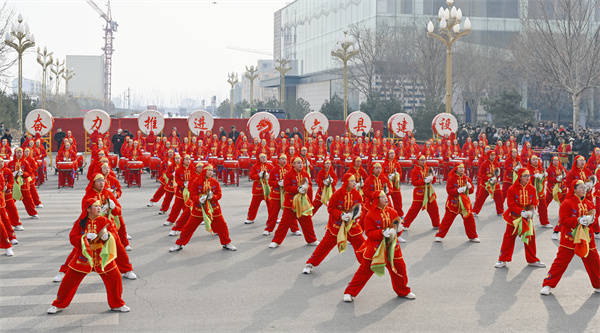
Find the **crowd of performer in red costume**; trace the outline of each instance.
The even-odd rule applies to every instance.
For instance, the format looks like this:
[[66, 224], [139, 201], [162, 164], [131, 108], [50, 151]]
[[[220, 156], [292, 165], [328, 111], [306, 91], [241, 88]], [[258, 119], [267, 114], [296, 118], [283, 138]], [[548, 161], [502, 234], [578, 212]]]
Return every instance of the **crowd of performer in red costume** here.
[[[245, 224], [255, 223], [258, 211], [264, 201], [268, 214], [262, 235], [273, 236], [268, 248], [280, 247], [288, 234], [303, 236], [307, 244], [316, 248], [306, 262], [302, 272], [309, 275], [335, 247], [342, 254], [350, 243], [360, 266], [345, 290], [343, 300], [351, 303], [373, 274], [382, 275], [388, 269], [394, 290], [399, 297], [416, 298], [408, 285], [406, 268], [399, 244], [406, 241], [403, 237], [421, 211], [427, 211], [433, 228], [437, 230], [433, 241], [441, 243], [458, 215], [462, 218], [469, 242], [480, 243], [475, 221], [488, 197], [493, 200], [496, 212], [507, 224], [495, 268], [503, 268], [511, 261], [516, 239], [524, 243], [526, 262], [533, 267], [547, 267], [537, 258], [534, 219], [537, 211], [541, 227], [554, 228], [552, 239], [559, 240], [559, 251], [540, 292], [546, 296], [555, 287], [574, 255], [581, 256], [595, 291], [600, 293], [600, 262], [594, 239], [599, 238], [600, 184], [595, 181], [600, 174], [600, 148], [587, 160], [582, 156], [575, 157], [569, 171], [563, 166], [564, 156], [556, 155], [547, 167], [527, 144], [520, 149], [514, 139], [493, 147], [488, 146], [484, 134], [477, 143], [468, 140], [461, 148], [454, 137], [428, 141], [420, 146], [411, 135], [399, 140], [383, 138], [378, 132], [372, 137], [353, 138], [349, 136], [329, 138], [319, 133], [305, 139], [299, 136], [287, 137], [283, 132], [276, 138], [250, 139], [243, 133], [235, 140], [207, 132], [203, 135], [181, 138], [174, 129], [169, 136], [141, 135], [126, 139], [118, 156], [111, 153], [109, 137], [94, 133], [91, 143], [91, 159], [87, 172], [88, 185], [82, 201], [82, 211], [69, 236], [73, 249], [53, 281], [61, 283], [57, 297], [48, 312], [56, 313], [68, 306], [83, 278], [92, 271], [100, 274], [107, 288], [109, 307], [115, 311], [130, 311], [121, 298], [122, 286], [120, 278], [137, 279], [127, 253], [131, 251], [120, 199], [122, 192], [119, 176], [130, 185], [141, 185], [141, 174], [147, 169], [160, 185], [148, 204], [149, 208], [160, 202], [159, 215], [168, 215], [163, 225], [170, 227], [169, 235], [177, 238], [169, 252], [181, 251], [188, 243], [199, 226], [218, 237], [223, 250], [235, 251], [219, 201], [223, 198], [221, 183], [230, 183], [241, 173], [247, 173], [252, 186]], [[0, 186], [3, 190], [0, 203], [0, 245], [9, 257], [14, 254], [10, 245], [18, 244], [14, 231], [23, 230], [14, 201], [23, 201], [27, 214], [34, 218], [38, 217], [36, 209], [43, 207], [36, 189], [45, 179], [45, 152], [40, 138], [30, 138], [14, 150], [4, 142], [0, 148]], [[83, 174], [84, 160], [77, 150], [77, 144], [70, 132], [60, 146], [56, 160], [60, 187], [74, 185], [79, 173]], [[325, 234], [320, 241], [316, 238], [312, 218], [319, 209], [325, 209], [329, 216]], [[447, 197], [441, 222], [435, 184], [445, 181]], [[554, 227], [548, 219], [548, 207], [554, 200], [559, 204], [559, 220]], [[411, 206], [403, 208], [401, 189], [408, 182], [413, 188]]]

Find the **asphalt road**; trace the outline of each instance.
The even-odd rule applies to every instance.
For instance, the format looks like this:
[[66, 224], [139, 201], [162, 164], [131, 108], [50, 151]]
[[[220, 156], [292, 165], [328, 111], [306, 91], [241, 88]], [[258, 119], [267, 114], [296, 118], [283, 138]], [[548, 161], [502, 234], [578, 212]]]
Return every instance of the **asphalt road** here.
[[[417, 297], [414, 301], [396, 298], [388, 277], [374, 276], [353, 303], [342, 303], [343, 291], [358, 266], [352, 252], [339, 254], [334, 250], [312, 275], [301, 275], [304, 263], [315, 248], [305, 246], [303, 238], [289, 235], [279, 249], [267, 249], [271, 238], [261, 235], [266, 219], [266, 208], [262, 205], [255, 225], [243, 225], [252, 188], [245, 178], [239, 187], [224, 187], [221, 203], [237, 253], [222, 250], [217, 239], [199, 228], [188, 246], [176, 253], [167, 252], [176, 238], [167, 236], [169, 228], [161, 226], [166, 217], [157, 215], [158, 207], [147, 208], [146, 203], [158, 185], [144, 175], [142, 188], [125, 189], [121, 201], [128, 230], [133, 237], [130, 256], [139, 280], [124, 280], [124, 299], [131, 308], [131, 313], [118, 314], [109, 312], [103, 284], [95, 272], [86, 277], [70, 307], [58, 315], [49, 316], [45, 312], [56, 295], [58, 284], [50, 281], [71, 249], [66, 236], [80, 212], [80, 203], [86, 183], [82, 177], [74, 189], [56, 189], [57, 177], [50, 174], [49, 181], [38, 190], [46, 208], [40, 209], [40, 220], [23, 219], [25, 231], [18, 232], [19, 245], [15, 246], [15, 257], [0, 257], [0, 331], [28, 332], [33, 331], [131, 332], [240, 331], [383, 331], [392, 330], [465, 332], [486, 331], [563, 332], [600, 331], [600, 294], [594, 294], [581, 261], [575, 258], [552, 296], [542, 296], [538, 293], [548, 269], [527, 267], [521, 242], [517, 241], [513, 262], [505, 269], [494, 269], [505, 225], [496, 214], [491, 203], [486, 204], [477, 222], [481, 244], [468, 243], [459, 217], [442, 244], [433, 243], [434, 232], [426, 215], [420, 215], [405, 235], [408, 242], [402, 245], [410, 285]], [[538, 257], [549, 266], [554, 258], [558, 244], [550, 239], [551, 230], [536, 227]], [[320, 239], [327, 221], [326, 211], [322, 208], [314, 218], [315, 228]], [[410, 206], [412, 189], [405, 185], [403, 193], [405, 207]], [[446, 196], [444, 188], [437, 186], [438, 201], [442, 210]], [[549, 209], [551, 221], [556, 223], [558, 208], [554, 202]], [[20, 216], [26, 216], [19, 202]]]

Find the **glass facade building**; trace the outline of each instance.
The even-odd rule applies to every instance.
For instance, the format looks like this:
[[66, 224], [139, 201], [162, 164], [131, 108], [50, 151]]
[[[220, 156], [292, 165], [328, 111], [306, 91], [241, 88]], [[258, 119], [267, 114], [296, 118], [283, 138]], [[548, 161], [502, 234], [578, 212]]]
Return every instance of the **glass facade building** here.
[[[409, 25], [421, 26], [425, 35], [426, 23], [431, 19], [436, 18], [439, 8], [446, 5], [446, 0], [296, 0], [274, 13], [274, 59], [284, 58], [293, 61], [294, 68], [286, 82], [289, 88], [296, 87], [296, 97], [307, 99], [317, 111], [324, 96], [342, 95], [339, 71], [340, 63], [331, 56], [331, 51], [337, 46], [337, 42], [345, 39], [344, 32], [353, 25], [357, 25], [375, 30], [379, 27]], [[521, 18], [540, 15], [534, 6], [539, 0], [456, 0], [454, 5], [461, 9], [464, 17], [470, 17], [472, 24], [472, 32], [463, 42], [506, 49], [521, 29]], [[304, 96], [302, 92], [317, 91], [314, 87], [302, 88], [303, 85], [317, 85], [322, 89], [327, 86], [329, 90], [326, 94], [320, 93], [318, 97], [312, 96]], [[279, 87], [279, 78], [262, 81], [263, 86]], [[350, 103], [355, 109], [358, 105], [358, 96], [350, 96]]]

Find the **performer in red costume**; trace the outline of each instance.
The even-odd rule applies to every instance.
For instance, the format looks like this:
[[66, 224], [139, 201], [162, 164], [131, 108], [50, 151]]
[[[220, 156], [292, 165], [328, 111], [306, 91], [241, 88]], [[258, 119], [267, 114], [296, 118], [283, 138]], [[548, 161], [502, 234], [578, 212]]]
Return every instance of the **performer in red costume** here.
[[362, 197], [356, 189], [356, 183], [354, 175], [348, 173], [344, 175], [342, 186], [330, 198], [328, 206], [329, 218], [323, 238], [311, 256], [307, 261], [303, 271], [304, 275], [312, 273], [313, 268], [319, 265], [336, 245], [341, 254], [346, 250], [348, 240], [352, 245], [359, 264], [361, 261], [361, 256], [358, 252], [364, 241], [363, 232], [357, 221], [360, 216], [361, 212]]
[[31, 170], [29, 165], [24, 158], [22, 148], [17, 148], [14, 153], [13, 158], [8, 164], [8, 167], [13, 174], [15, 181], [13, 187], [13, 197], [15, 191], [19, 191], [21, 194], [21, 198], [16, 200], [22, 200], [28, 215], [33, 219], [39, 219], [30, 191], [30, 186], [33, 186], [30, 180]]
[[8, 168], [8, 164], [4, 163], [4, 159], [0, 159], [0, 176], [4, 178], [5, 184], [5, 189], [2, 194], [5, 202], [7, 214], [14, 231], [23, 231], [24, 228], [20, 220], [13, 196], [13, 192], [14, 182], [15, 178], [12, 171]]
[[259, 209], [261, 202], [265, 200], [265, 204], [268, 208], [268, 200], [270, 193], [270, 188], [268, 183], [270, 175], [269, 169], [271, 168], [267, 163], [267, 154], [261, 153], [257, 162], [251, 167], [249, 174], [249, 179], [253, 181], [252, 192], [252, 197], [245, 222], [245, 224], [253, 224]]
[[471, 242], [480, 243], [476, 230], [476, 226], [472, 211], [469, 195], [474, 192], [474, 187], [471, 180], [466, 174], [464, 163], [459, 165], [449, 172], [446, 188], [448, 194], [448, 198], [446, 204], [446, 210], [439, 229], [435, 237], [435, 242], [441, 242], [446, 235], [457, 215], [461, 214], [465, 228], [466, 235]]
[[536, 189], [538, 200], [538, 207], [539, 219], [542, 227], [547, 228], [554, 228], [549, 222], [546, 202], [546, 182], [547, 174], [544, 170], [541, 160], [535, 155], [532, 155], [527, 166], [530, 173], [532, 175], [531, 180], [532, 186], [533, 184]]
[[426, 164], [426, 159], [424, 155], [421, 155], [411, 172], [411, 182], [414, 187], [412, 204], [405, 217], [403, 225], [405, 231], [407, 230], [415, 219], [421, 210], [427, 210], [431, 220], [432, 226], [435, 229], [439, 228], [439, 212], [434, 189], [432, 185], [436, 182], [436, 178]]
[[501, 187], [499, 183], [500, 179], [500, 169], [497, 161], [496, 160], [496, 156], [495, 151], [491, 150], [487, 152], [487, 158], [480, 165], [477, 178], [478, 183], [475, 203], [473, 209], [475, 218], [479, 214], [488, 195], [492, 195], [495, 203], [497, 216], [501, 216], [504, 210], [503, 203], [503, 199]]
[[400, 216], [404, 216], [404, 213], [402, 209], [402, 198], [400, 185], [402, 178], [402, 169], [400, 165], [396, 159], [396, 155], [395, 150], [391, 149], [386, 152], [386, 158], [383, 165], [383, 171], [388, 178], [391, 186], [389, 193], [393, 204], [393, 208], [397, 211]]
[[516, 149], [511, 149], [511, 151], [504, 163], [504, 168], [502, 178], [503, 183], [502, 186], [502, 193], [503, 203], [506, 198], [506, 196], [508, 189], [514, 182], [516, 177], [519, 170], [522, 166]]
[[[14, 254], [12, 246], [18, 244], [18, 242], [10, 220], [6, 210], [6, 206], [5, 202], [4, 193], [6, 193], [6, 185], [4, 177], [0, 174], [0, 238], [0, 249], [5, 249], [5, 256], [13, 256]], [[0, 159], [0, 163], [4, 161]], [[0, 164], [0, 169], [3, 167]]]
[[[416, 299], [415, 295], [407, 285], [408, 280], [407, 278], [406, 267], [399, 244], [396, 239], [399, 231], [400, 218], [397, 213], [388, 203], [388, 197], [382, 190], [374, 196], [375, 201], [369, 204], [373, 207], [365, 217], [365, 232], [367, 239], [358, 251], [362, 256], [359, 267], [345, 290], [343, 300], [346, 302], [352, 302], [369, 280], [375, 271], [381, 277], [384, 273], [384, 266], [389, 271], [393, 289], [399, 297], [404, 297], [410, 299]], [[389, 253], [393, 253], [393, 257], [388, 256]], [[386, 250], [382, 251], [377, 250], [381, 248]]]
[[192, 173], [194, 172], [193, 167], [191, 164], [191, 157], [187, 154], [183, 159], [181, 163], [175, 171], [174, 180], [176, 184], [175, 195], [175, 200], [170, 213], [165, 223], [162, 224], [165, 226], [172, 226], [176, 221], [185, 205], [184, 190], [186, 190], [189, 181]]
[[223, 217], [219, 201], [222, 196], [221, 188], [218, 181], [213, 178], [214, 172], [213, 166], [209, 164], [204, 167], [200, 175], [194, 178], [189, 186], [190, 198], [192, 203], [190, 219], [188, 220], [175, 245], [169, 249], [169, 252], [174, 252], [182, 250], [184, 246], [188, 243], [199, 225], [204, 222], [207, 231], [211, 233], [214, 231], [219, 237], [223, 250], [236, 251], [237, 249], [231, 242], [227, 225]]
[[316, 246], [320, 243], [315, 236], [312, 219], [312, 211], [313, 207], [310, 201], [312, 194], [311, 180], [307, 172], [303, 168], [303, 160], [299, 156], [293, 159], [292, 168], [286, 175], [284, 179], [284, 188], [285, 192], [284, 197], [283, 212], [281, 220], [277, 228], [273, 239], [268, 248], [276, 248], [283, 242], [288, 230], [294, 223], [299, 222], [303, 234], [307, 245]]
[[167, 193], [166, 189], [168, 180], [168, 176], [166, 174], [168, 168], [171, 164], [174, 156], [174, 151], [170, 149], [167, 154], [162, 160], [158, 178], [159, 183], [161, 184], [147, 205], [147, 207], [151, 207], [155, 204]]
[[518, 173], [518, 177], [514, 184], [509, 188], [507, 195], [507, 201], [508, 209], [504, 212], [503, 217], [507, 224], [505, 231], [498, 261], [495, 265], [496, 268], [506, 267], [507, 263], [511, 261], [514, 249], [515, 241], [517, 236], [521, 237], [524, 245], [526, 259], [529, 265], [535, 267], [547, 267], [536, 256], [535, 231], [533, 225], [534, 210], [538, 203], [538, 201], [535, 187], [530, 182], [530, 171], [526, 168], [521, 168]]
[[48, 314], [54, 314], [69, 306], [77, 290], [79, 285], [86, 275], [94, 271], [100, 275], [105, 285], [109, 305], [112, 311], [121, 312], [127, 312], [131, 311], [125, 304], [121, 297], [123, 287], [121, 277], [115, 261], [117, 255], [115, 243], [116, 233], [111, 222], [105, 217], [101, 216], [102, 204], [94, 199], [89, 199], [84, 202], [85, 210], [74, 224], [69, 236], [71, 243], [77, 253], [69, 263], [69, 267], [60, 285], [57, 296], [48, 310]]
[[586, 198], [586, 186], [582, 180], [575, 180], [569, 189], [569, 193], [566, 198], [561, 204], [559, 212], [559, 216], [561, 227], [561, 237], [557, 255], [546, 277], [543, 282], [542, 295], [549, 295], [559, 282], [563, 274], [566, 270], [574, 255], [578, 255], [582, 260], [595, 292], [600, 294], [600, 258], [595, 243], [594, 237], [590, 226], [594, 221], [594, 216], [596, 213], [593, 202]]
[[336, 190], [335, 187], [337, 183], [337, 177], [334, 168], [333, 168], [331, 160], [328, 159], [323, 162], [323, 168], [319, 172], [316, 179], [318, 187], [317, 192], [313, 201], [313, 216], [317, 212], [319, 208], [323, 205], [327, 206], [330, 199], [333, 194]]
[[[277, 165], [272, 167], [270, 171], [269, 184], [271, 190], [270, 193], [268, 202], [268, 217], [265, 229], [262, 234], [265, 236], [269, 236], [274, 230], [278, 219], [279, 213], [284, 203], [284, 181], [285, 177], [290, 170], [290, 166], [287, 162], [287, 155], [283, 154], [280, 154]], [[299, 230], [297, 222], [291, 224], [290, 228], [291, 234], [301, 236], [302, 234]]]

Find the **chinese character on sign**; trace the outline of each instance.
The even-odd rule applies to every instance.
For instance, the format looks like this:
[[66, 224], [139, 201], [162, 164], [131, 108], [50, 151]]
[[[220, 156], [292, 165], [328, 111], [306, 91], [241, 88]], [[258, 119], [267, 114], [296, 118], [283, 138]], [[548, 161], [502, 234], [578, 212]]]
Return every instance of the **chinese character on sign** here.
[[355, 127], [353, 128], [358, 132], [356, 133], [360, 133], [364, 131], [367, 127], [368, 126], [364, 125], [364, 118], [360, 117], [362, 118], [359, 118]]
[[157, 121], [156, 117], [149, 117], [144, 121], [144, 125], [146, 129], [151, 130], [156, 130], [157, 128]]
[[91, 129], [92, 131], [96, 130], [99, 130], [101, 127], [103, 122], [101, 118], [98, 116], [93, 120], [93, 124], [92, 124]]
[[404, 117], [401, 123], [400, 121], [398, 124], [398, 127], [400, 132], [406, 132], [407, 130], [407, 125], [408, 123], [406, 119]]
[[320, 121], [318, 119], [314, 119], [314, 122], [312, 126], [311, 125], [311, 129], [313, 132], [318, 128], [320, 128]]
[[443, 118], [440, 120], [440, 124], [441, 130], [450, 130], [450, 126], [451, 120], [450, 118]]
[[35, 118], [34, 123], [32, 127], [33, 128], [35, 132], [41, 132], [42, 130], [43, 129], [47, 127], [43, 124], [43, 121], [40, 114], [38, 114], [36, 120]]
[[208, 128], [206, 126], [205, 118], [203, 115], [202, 117], [195, 119], [194, 120], [193, 124], [195, 129], [198, 129], [202, 131], [208, 130]]

